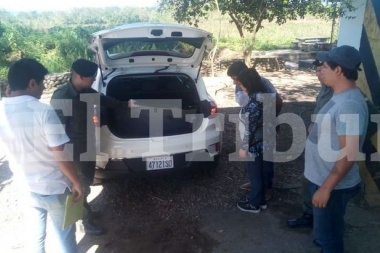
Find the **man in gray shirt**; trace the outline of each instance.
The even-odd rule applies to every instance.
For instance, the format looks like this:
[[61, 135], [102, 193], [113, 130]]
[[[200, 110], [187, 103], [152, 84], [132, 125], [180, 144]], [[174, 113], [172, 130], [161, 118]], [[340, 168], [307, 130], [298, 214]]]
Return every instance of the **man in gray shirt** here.
[[324, 62], [321, 72], [321, 80], [334, 91], [334, 95], [319, 112], [315, 119], [306, 142], [305, 153], [305, 170], [304, 174], [309, 183], [309, 188], [313, 206], [313, 235], [317, 244], [321, 246], [323, 252], [344, 253], [343, 237], [344, 233], [344, 216], [348, 202], [360, 189], [360, 182], [359, 167], [356, 161], [360, 159], [365, 159], [364, 155], [360, 152], [366, 133], [368, 118], [367, 104], [361, 92], [356, 86], [356, 81], [358, 77], [358, 72], [361, 62], [358, 50], [350, 46], [340, 46], [328, 52], [320, 52], [316, 55], [318, 60]]

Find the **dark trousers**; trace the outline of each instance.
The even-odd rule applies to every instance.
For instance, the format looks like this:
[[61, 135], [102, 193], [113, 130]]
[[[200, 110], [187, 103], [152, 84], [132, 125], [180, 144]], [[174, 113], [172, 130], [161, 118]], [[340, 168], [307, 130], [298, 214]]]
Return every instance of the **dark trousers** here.
[[[344, 253], [344, 244], [343, 240], [344, 236], [344, 217], [349, 200], [360, 191], [360, 184], [353, 187], [345, 189], [333, 190], [330, 195], [330, 198], [327, 204], [326, 208], [318, 208], [313, 205], [313, 234], [316, 241], [321, 247], [323, 253]], [[311, 196], [319, 189], [318, 185], [309, 182], [309, 188]]]
[[266, 184], [267, 190], [273, 188], [273, 184], [274, 170], [274, 163], [272, 162], [264, 161], [265, 165], [265, 170], [264, 170], [266, 174], [267, 174], [265, 178], [266, 178]]
[[93, 183], [94, 179], [96, 162], [94, 161], [74, 161], [74, 165], [80, 177], [82, 185], [86, 188], [89, 188]]
[[266, 202], [265, 199], [266, 191], [268, 188], [268, 176], [271, 170], [273, 175], [273, 162], [264, 161], [262, 153], [259, 156], [255, 157], [254, 161], [247, 161], [247, 170], [249, 178], [251, 185], [251, 190], [248, 196], [248, 200], [251, 205], [257, 206]]
[[304, 213], [311, 215], [313, 214], [313, 211], [312, 198], [309, 187], [309, 181], [304, 177], [303, 176], [302, 185], [302, 189], [303, 205], [303, 209]]
[[91, 190], [90, 186], [93, 184], [95, 172], [95, 168], [96, 164], [95, 161], [74, 161], [74, 165], [80, 177], [82, 185], [84, 189], [84, 209], [85, 207], [84, 219], [91, 219], [91, 208], [87, 200], [87, 198], [91, 192]]

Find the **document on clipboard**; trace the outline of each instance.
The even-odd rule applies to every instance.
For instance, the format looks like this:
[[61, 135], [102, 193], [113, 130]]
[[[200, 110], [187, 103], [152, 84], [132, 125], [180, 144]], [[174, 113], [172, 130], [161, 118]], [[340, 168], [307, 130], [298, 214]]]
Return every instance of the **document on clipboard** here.
[[74, 202], [73, 200], [73, 196], [74, 195], [70, 194], [66, 197], [65, 207], [65, 211], [62, 229], [65, 229], [79, 220], [82, 219], [83, 215], [83, 211], [84, 207], [83, 208], [84, 198], [83, 194], [82, 196], [78, 201]]

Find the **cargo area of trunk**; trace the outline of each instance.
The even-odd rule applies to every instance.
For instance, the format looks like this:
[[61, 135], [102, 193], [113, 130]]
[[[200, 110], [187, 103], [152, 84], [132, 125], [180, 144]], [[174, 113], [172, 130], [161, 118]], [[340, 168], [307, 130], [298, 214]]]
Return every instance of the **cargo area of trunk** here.
[[[122, 75], [112, 79], [107, 86], [107, 95], [122, 101], [127, 101], [131, 99], [136, 100], [138, 107], [139, 115], [131, 115], [131, 109], [121, 107], [113, 109], [102, 107], [101, 114], [101, 118], [102, 124], [107, 124], [111, 132], [116, 136], [120, 138], [141, 138], [177, 135], [191, 133], [199, 128], [204, 118], [208, 116], [210, 111], [210, 103], [206, 100], [200, 101], [194, 81], [188, 76], [184, 74], [173, 73], [173, 74]], [[195, 116], [190, 116], [191, 122], [186, 121], [186, 116], [198, 114]], [[162, 118], [163, 125], [159, 124]]]

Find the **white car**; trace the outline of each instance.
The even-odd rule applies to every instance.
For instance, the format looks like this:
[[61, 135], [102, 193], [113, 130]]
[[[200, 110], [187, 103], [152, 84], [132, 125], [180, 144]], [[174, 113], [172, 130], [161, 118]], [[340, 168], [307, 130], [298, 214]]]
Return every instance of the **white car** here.
[[98, 139], [99, 148], [98, 152], [96, 178], [102, 178], [113, 177], [120, 174], [139, 173], [145, 173], [151, 171], [201, 167], [211, 169], [217, 167], [221, 150], [222, 139], [220, 121], [215, 102], [208, 94], [203, 80], [200, 73], [201, 64], [204, 57], [205, 50], [212, 48], [212, 35], [206, 31], [179, 24], [159, 23], [132, 23], [94, 33], [89, 47], [96, 55], [97, 62], [100, 68], [97, 78], [92, 87], [101, 93], [124, 101], [135, 100], [137, 105], [129, 110], [124, 108], [114, 109], [102, 109], [101, 117], [102, 125]]

